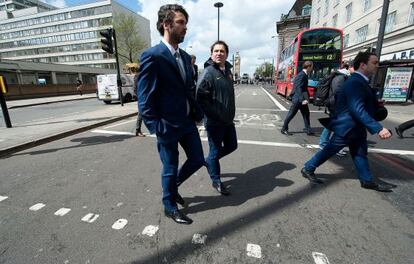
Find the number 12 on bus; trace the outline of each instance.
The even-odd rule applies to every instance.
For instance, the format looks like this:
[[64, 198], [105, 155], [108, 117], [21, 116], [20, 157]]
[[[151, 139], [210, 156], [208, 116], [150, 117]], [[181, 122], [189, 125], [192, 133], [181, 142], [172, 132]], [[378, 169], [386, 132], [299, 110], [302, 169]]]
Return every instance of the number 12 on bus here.
[[340, 68], [342, 62], [343, 42], [343, 31], [335, 28], [315, 28], [300, 32], [288, 47], [283, 50], [279, 58], [276, 74], [276, 92], [288, 98], [293, 90], [293, 81], [295, 77], [302, 69], [302, 65], [304, 61], [312, 61], [314, 65], [313, 72], [309, 75], [308, 88], [310, 98], [313, 99], [314, 89], [320, 80], [329, 75], [331, 71]]

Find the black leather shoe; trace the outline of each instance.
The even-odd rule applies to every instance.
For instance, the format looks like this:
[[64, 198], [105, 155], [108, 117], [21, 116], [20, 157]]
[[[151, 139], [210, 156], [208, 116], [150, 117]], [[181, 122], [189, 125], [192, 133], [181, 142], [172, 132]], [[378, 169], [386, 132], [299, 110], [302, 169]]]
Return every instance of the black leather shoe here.
[[376, 179], [377, 184], [378, 183], [382, 183], [381, 184], [391, 187], [389, 188], [395, 188], [398, 186], [392, 183], [387, 182], [380, 179]]
[[165, 216], [172, 218], [176, 223], [181, 224], [190, 224], [194, 221], [193, 220], [189, 218], [185, 215], [179, 211], [177, 210], [178, 211], [169, 212], [165, 211]]
[[403, 138], [403, 135], [398, 127], [395, 127], [396, 134], [397, 134], [399, 138]]
[[308, 131], [305, 133], [309, 136], [315, 135], [316, 134], [312, 131]]
[[223, 195], [229, 195], [230, 193], [225, 186], [221, 183], [212, 183], [212, 187], [219, 193]]
[[289, 130], [282, 129], [281, 132], [282, 134], [287, 135], [293, 135], [287, 131]]
[[303, 177], [307, 179], [312, 183], [321, 184], [323, 183], [323, 181], [317, 178], [316, 177], [314, 173], [312, 172], [308, 172], [310, 171], [305, 170], [305, 168], [302, 168], [301, 171]]
[[175, 200], [176, 202], [177, 203], [184, 207], [185, 203], [185, 201], [179, 193], [178, 192]]
[[378, 182], [361, 182], [361, 186], [362, 188], [375, 190], [381, 192], [390, 192], [392, 191], [392, 187], [389, 185], [388, 184], [386, 185], [382, 183]]

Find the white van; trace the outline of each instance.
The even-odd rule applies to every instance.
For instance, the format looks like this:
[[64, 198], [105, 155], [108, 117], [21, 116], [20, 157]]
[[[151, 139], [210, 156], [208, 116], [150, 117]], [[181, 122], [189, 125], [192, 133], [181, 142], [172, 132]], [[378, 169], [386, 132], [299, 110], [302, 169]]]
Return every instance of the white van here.
[[[109, 74], [105, 75], [97, 75], [97, 96], [98, 100], [103, 100], [104, 103], [109, 104], [113, 101], [120, 101], [117, 84], [117, 74]], [[122, 91], [124, 102], [129, 102], [137, 99], [136, 91], [136, 87], [134, 87], [134, 75], [130, 74], [121, 74]]]

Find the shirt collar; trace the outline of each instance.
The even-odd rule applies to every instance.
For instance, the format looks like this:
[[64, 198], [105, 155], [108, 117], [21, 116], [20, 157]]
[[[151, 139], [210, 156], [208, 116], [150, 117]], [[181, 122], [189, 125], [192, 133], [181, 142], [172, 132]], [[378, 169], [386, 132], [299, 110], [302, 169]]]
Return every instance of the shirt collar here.
[[356, 71], [354, 72], [360, 75], [368, 82], [369, 82], [369, 78], [362, 73], [358, 71]]
[[174, 56], [177, 51], [179, 54], [179, 48], [177, 48], [177, 50], [174, 49], [172, 45], [170, 45], [163, 37], [161, 40], [167, 47], [170, 51], [173, 56]]
[[307, 76], [308, 74], [306, 69], [302, 69], [303, 73], [304, 72]]

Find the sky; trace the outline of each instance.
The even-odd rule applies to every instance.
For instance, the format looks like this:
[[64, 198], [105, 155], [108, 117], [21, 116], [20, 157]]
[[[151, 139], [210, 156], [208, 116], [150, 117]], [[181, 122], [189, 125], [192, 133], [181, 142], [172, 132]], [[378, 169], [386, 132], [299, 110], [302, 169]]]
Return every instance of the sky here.
[[[228, 61], [231, 61], [233, 55], [238, 51], [241, 59], [241, 74], [246, 73], [252, 76], [258, 66], [265, 62], [272, 63], [272, 58], [275, 58], [277, 54], [277, 37], [271, 37], [276, 35], [276, 23], [280, 18], [282, 13], [287, 14], [296, 0], [221, 0], [223, 6], [220, 10], [220, 39], [225, 41], [229, 46], [229, 52]], [[197, 63], [202, 69], [204, 62], [210, 57], [210, 47], [213, 42], [217, 40], [217, 30], [218, 10], [213, 4], [219, 0], [126, 0], [115, 0], [119, 3], [134, 11], [150, 20], [151, 40], [153, 45], [158, 44], [161, 38], [156, 28], [157, 13], [161, 5], [172, 3], [177, 3], [183, 5], [189, 15], [189, 20], [187, 26], [187, 34], [184, 42], [180, 44], [180, 48], [184, 49], [190, 54], [194, 54], [197, 58]], [[90, 0], [46, 0], [47, 3], [61, 7], [65, 7], [94, 2]]]

